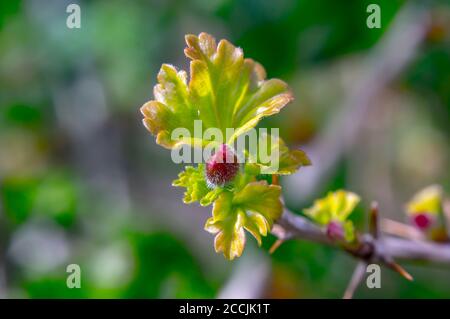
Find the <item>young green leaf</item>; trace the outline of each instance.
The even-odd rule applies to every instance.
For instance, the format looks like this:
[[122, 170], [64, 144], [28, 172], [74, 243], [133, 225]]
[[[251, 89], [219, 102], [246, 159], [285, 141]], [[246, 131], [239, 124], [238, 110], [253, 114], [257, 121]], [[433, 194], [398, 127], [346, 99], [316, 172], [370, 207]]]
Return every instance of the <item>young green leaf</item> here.
[[276, 185], [269, 185], [264, 181], [249, 183], [241, 190], [236, 193], [228, 191], [224, 191], [215, 202], [213, 208], [213, 216], [206, 221], [205, 229], [210, 232], [216, 234], [215, 243], [215, 251], [222, 252], [227, 259], [231, 260], [241, 255], [245, 244], [245, 234], [244, 229], [250, 232], [257, 240], [261, 245], [261, 236], [266, 236], [274, 222], [282, 214], [282, 204], [280, 200], [281, 188]]
[[437, 215], [440, 213], [442, 204], [442, 188], [437, 185], [431, 185], [418, 192], [407, 204], [406, 210], [408, 214], [412, 215], [425, 212], [433, 215]]
[[324, 198], [316, 200], [311, 208], [305, 209], [304, 213], [319, 225], [326, 227], [327, 234], [330, 238], [344, 240], [350, 242], [354, 240], [355, 234], [353, 224], [348, 218], [360, 200], [359, 196], [353, 193], [342, 190], [339, 190], [335, 192], [331, 192]]
[[205, 179], [204, 172], [205, 171], [204, 164], [199, 164], [197, 167], [187, 166], [184, 171], [180, 173], [177, 180], [173, 181], [172, 185], [179, 187], [185, 187], [186, 189], [183, 200], [184, 203], [189, 204], [198, 201], [203, 206], [207, 206], [214, 202], [218, 196], [222, 192], [222, 188], [218, 187], [211, 189], [208, 187]]
[[[250, 59], [244, 59], [242, 49], [236, 47], [226, 40], [221, 40], [217, 46], [215, 40], [210, 34], [202, 33], [198, 36], [192, 35], [186, 35], [186, 42], [188, 46], [185, 50], [185, 55], [192, 60], [190, 66], [190, 82], [185, 71], [177, 71], [172, 65], [163, 64], [158, 75], [158, 83], [154, 88], [154, 100], [148, 102], [142, 106], [141, 111], [144, 116], [143, 123], [152, 134], [156, 136], [157, 143], [168, 148], [176, 147], [182, 144], [188, 144], [194, 146], [208, 144], [202, 138], [194, 135], [194, 120], [201, 120], [204, 129], [211, 128], [219, 128], [225, 139], [227, 127], [236, 129], [235, 133], [227, 143], [231, 143], [236, 137], [254, 127], [262, 117], [268, 116], [279, 112], [293, 98], [285, 82], [277, 79], [265, 80], [265, 72], [262, 66]], [[190, 133], [189, 137], [171, 136], [175, 128], [185, 128]]]
[[267, 149], [268, 151], [264, 154], [265, 160], [260, 152], [257, 154], [249, 154], [249, 158], [250, 162], [255, 163], [259, 168], [259, 174], [267, 174], [288, 175], [294, 173], [302, 166], [308, 166], [312, 164], [305, 152], [299, 149], [295, 150], [290, 150], [281, 138], [263, 132], [259, 137], [258, 142], [258, 148]]
[[326, 197], [319, 199], [315, 201], [312, 207], [304, 210], [305, 215], [306, 215], [319, 224], [324, 225], [328, 224], [330, 221], [334, 220], [344, 222], [354, 209], [360, 200], [359, 196], [353, 193], [342, 190], [339, 190], [334, 192], [329, 192]]
[[442, 188], [438, 185], [431, 185], [418, 192], [406, 205], [406, 211], [410, 220], [410, 222], [420, 230], [425, 233], [428, 238], [435, 241], [448, 241], [449, 235], [444, 220], [442, 205], [442, 199], [443, 193]]

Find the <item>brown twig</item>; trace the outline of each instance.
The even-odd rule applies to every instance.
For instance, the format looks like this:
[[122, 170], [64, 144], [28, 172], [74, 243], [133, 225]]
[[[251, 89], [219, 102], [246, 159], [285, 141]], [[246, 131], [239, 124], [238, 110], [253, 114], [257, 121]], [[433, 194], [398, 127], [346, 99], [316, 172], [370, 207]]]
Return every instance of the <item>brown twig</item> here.
[[396, 221], [387, 218], [383, 218], [380, 222], [380, 228], [383, 233], [393, 235], [404, 238], [412, 240], [425, 240], [426, 236], [419, 230], [409, 225]]
[[358, 259], [366, 262], [383, 264], [392, 269], [399, 267], [392, 265], [392, 260], [413, 261], [425, 261], [450, 265], [450, 244], [438, 243], [406, 239], [388, 235], [380, 234], [377, 239], [369, 233], [360, 236], [359, 243], [356, 247], [342, 247], [328, 238], [323, 230], [306, 218], [302, 216], [296, 215], [287, 209], [285, 209], [284, 213], [274, 226], [272, 232], [279, 239], [285, 241], [291, 239], [298, 239], [310, 241], [333, 246], [340, 248], [349, 253]]
[[360, 261], [357, 265], [353, 273], [352, 277], [346, 290], [344, 294], [343, 299], [350, 299], [352, 298], [354, 293], [361, 282], [363, 280], [367, 264], [366, 262]]

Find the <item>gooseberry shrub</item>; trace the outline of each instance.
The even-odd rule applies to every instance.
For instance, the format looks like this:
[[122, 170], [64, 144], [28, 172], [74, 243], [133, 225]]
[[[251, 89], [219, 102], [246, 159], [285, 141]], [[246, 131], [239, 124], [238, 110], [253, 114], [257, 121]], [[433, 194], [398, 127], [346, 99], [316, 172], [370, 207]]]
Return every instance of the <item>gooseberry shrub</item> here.
[[[267, 164], [257, 156], [250, 161], [239, 162], [233, 144], [239, 137], [255, 127], [262, 118], [276, 114], [294, 98], [287, 84], [279, 79], [266, 79], [266, 72], [260, 64], [248, 58], [244, 58], [243, 51], [226, 40], [216, 41], [210, 34], [202, 33], [185, 37], [187, 46], [184, 51], [190, 62], [190, 74], [169, 64], [162, 65], [157, 77], [157, 84], [153, 87], [154, 99], [144, 104], [140, 110], [144, 117], [143, 124], [156, 138], [157, 144], [171, 150], [183, 147], [202, 149], [207, 145], [215, 145], [215, 152], [202, 163], [186, 167], [173, 182], [173, 186], [185, 188], [183, 201], [187, 204], [198, 202], [202, 206], [212, 206], [212, 215], [206, 222], [204, 229], [215, 235], [214, 245], [216, 252], [221, 252], [229, 261], [243, 254], [247, 231], [261, 244], [261, 237], [266, 236], [283, 211], [283, 203], [281, 197], [281, 187], [277, 182], [277, 176], [293, 174], [301, 167], [311, 165], [311, 161], [302, 149], [290, 150], [280, 137], [261, 134], [260, 139], [271, 141], [270, 148], [278, 153], [276, 169], [269, 171], [273, 178], [267, 178]], [[358, 240], [354, 226], [349, 217], [360, 200], [358, 195], [341, 189], [315, 201], [312, 207], [304, 210], [304, 215], [321, 228], [332, 241], [348, 245]], [[435, 186], [416, 196], [407, 207], [407, 213], [412, 223], [425, 232], [436, 234], [434, 226], [439, 214], [439, 191]], [[227, 139], [219, 144], [215, 139], [195, 136], [194, 127], [196, 121], [201, 121], [204, 129], [217, 128]], [[191, 134], [185, 137], [174, 133], [177, 128], [183, 128]], [[227, 135], [227, 128], [234, 129], [232, 136]]]

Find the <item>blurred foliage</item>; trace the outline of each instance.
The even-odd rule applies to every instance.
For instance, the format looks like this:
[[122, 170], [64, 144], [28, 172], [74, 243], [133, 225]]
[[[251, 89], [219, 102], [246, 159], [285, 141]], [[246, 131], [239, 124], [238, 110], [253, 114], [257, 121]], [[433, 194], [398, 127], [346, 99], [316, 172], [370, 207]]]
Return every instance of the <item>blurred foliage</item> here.
[[[269, 78], [278, 77], [289, 83], [296, 99], [277, 116], [262, 121], [261, 126], [280, 127], [281, 135], [288, 145], [312, 143], [339, 111], [339, 102], [362, 69], [361, 58], [373, 49], [407, 1], [387, 0], [353, 0], [343, 3], [332, 0], [282, 0], [274, 2], [259, 0], [200, 0], [138, 1], [125, 4], [121, 1], [81, 1], [82, 29], [72, 30], [65, 27], [67, 1], [10, 0], [0, 2], [0, 272], [7, 280], [0, 285], [0, 295], [10, 297], [110, 298], [216, 297], [242, 261], [229, 263], [215, 254], [210, 246], [211, 236], [202, 231], [208, 212], [199, 207], [177, 205], [182, 193], [170, 188], [170, 182], [177, 176], [177, 168], [147, 134], [140, 124], [139, 106], [151, 98], [156, 73], [162, 63], [170, 63], [188, 69], [182, 52], [184, 34], [207, 32], [218, 38], [226, 38], [243, 48], [247, 56], [264, 65]], [[313, 196], [318, 199], [331, 190], [343, 188], [357, 192], [363, 198], [380, 200], [382, 214], [402, 220], [402, 205], [424, 185], [441, 184], [445, 194], [450, 194], [450, 137], [449, 133], [450, 93], [450, 10], [447, 1], [430, 1], [432, 25], [413, 62], [375, 102], [354, 148], [340, 160], [330, 177]], [[271, 264], [270, 279], [264, 294], [269, 297], [341, 297], [350, 278], [354, 260], [338, 251], [312, 243], [292, 241], [282, 245], [267, 261]], [[392, 297], [411, 298], [450, 297], [449, 269], [437, 266], [405, 265], [416, 279], [409, 283], [389, 271], [382, 271], [382, 289], [359, 288], [355, 297], [380, 298]], [[379, 3], [382, 9], [382, 29], [365, 28], [368, 3]], [[82, 270], [82, 289], [66, 288], [66, 265], [78, 263]], [[351, 215], [357, 229], [364, 229], [367, 201]], [[298, 211], [313, 204], [311, 199], [298, 198], [286, 204]], [[264, 255], [274, 238], [269, 236], [259, 251]]]
[[19, 224], [25, 222], [33, 214], [44, 214], [53, 219], [62, 225], [68, 227], [73, 223], [75, 217], [77, 198], [77, 192], [76, 187], [69, 177], [53, 172], [43, 178], [17, 178], [13, 177], [7, 178], [2, 181], [1, 197], [6, 215], [14, 224]]
[[180, 241], [174, 239], [171, 235], [162, 233], [156, 233], [148, 235], [134, 235], [132, 242], [137, 260], [136, 271], [136, 275], [125, 297], [143, 298], [171, 297], [180, 298], [212, 298], [214, 294], [213, 286], [207, 281], [198, 264]]

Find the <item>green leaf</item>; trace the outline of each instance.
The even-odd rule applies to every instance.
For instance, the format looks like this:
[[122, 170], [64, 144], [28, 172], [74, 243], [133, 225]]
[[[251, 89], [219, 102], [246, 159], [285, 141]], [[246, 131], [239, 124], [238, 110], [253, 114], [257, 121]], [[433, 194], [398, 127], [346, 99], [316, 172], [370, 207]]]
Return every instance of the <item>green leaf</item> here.
[[295, 150], [290, 150], [285, 143], [280, 137], [274, 136], [263, 132], [259, 137], [258, 142], [258, 150], [268, 150], [263, 159], [260, 153], [256, 154], [249, 154], [249, 161], [258, 165], [260, 169], [259, 174], [269, 174], [288, 175], [294, 173], [302, 166], [308, 166], [312, 164], [305, 152], [299, 149]]
[[420, 213], [428, 213], [433, 215], [437, 215], [440, 213], [442, 204], [442, 188], [438, 185], [432, 185], [423, 189], [416, 194], [407, 204], [406, 210], [408, 214], [412, 215]]
[[195, 107], [191, 105], [187, 85], [187, 75], [185, 71], [177, 71], [173, 66], [163, 63], [157, 77], [158, 83], [154, 88], [154, 92], [155, 100], [150, 101], [142, 106], [141, 111], [145, 118], [143, 122], [147, 129], [157, 137], [157, 143], [168, 148], [176, 147], [178, 144], [189, 143], [189, 141], [171, 140], [171, 132], [175, 129], [181, 127], [193, 132], [194, 119], [198, 119]]
[[[190, 82], [185, 71], [177, 71], [172, 65], [163, 64], [158, 75], [158, 83], [154, 89], [154, 100], [148, 102], [142, 106], [141, 111], [144, 116], [144, 124], [151, 133], [156, 136], [157, 143], [168, 148], [173, 148], [183, 144], [188, 144], [193, 146], [206, 145], [208, 141], [203, 140], [201, 136], [194, 136], [194, 120], [201, 120], [203, 129], [212, 128], [220, 129], [224, 139], [226, 135], [226, 128], [233, 128], [237, 131], [226, 142], [231, 143], [236, 137], [254, 127], [261, 118], [277, 113], [293, 98], [285, 82], [277, 79], [265, 80], [266, 75], [262, 66], [251, 59], [244, 59], [242, 49], [236, 47], [226, 40], [221, 40], [216, 46], [216, 41], [212, 36], [202, 32], [199, 36], [191, 35], [186, 36], [187, 47], [185, 51], [186, 56], [192, 60], [190, 64]], [[191, 137], [171, 136], [176, 128], [186, 128]]]
[[218, 199], [214, 202], [213, 211], [213, 217], [208, 219], [205, 225], [205, 230], [216, 235], [214, 242], [214, 245], [216, 252], [222, 252], [227, 259], [232, 260], [236, 257], [238, 257], [242, 254], [245, 244], [245, 235], [242, 222], [242, 211], [233, 208], [232, 201], [233, 193], [226, 191], [220, 195]]
[[253, 182], [249, 183], [233, 197], [233, 205], [238, 206], [246, 210], [260, 213], [271, 225], [273, 220], [279, 217], [282, 209], [282, 205], [280, 199], [281, 191], [281, 187], [277, 185], [269, 185], [264, 181], [257, 182]]
[[321, 225], [326, 225], [332, 221], [337, 221], [342, 222], [346, 221], [348, 217], [353, 211], [356, 206], [360, 200], [359, 196], [353, 193], [342, 190], [340, 190], [333, 192], [329, 192], [327, 196], [321, 199], [316, 200], [311, 208], [305, 209], [304, 213], [314, 221]]
[[0, 182], [0, 203], [6, 216], [15, 224], [20, 224], [26, 221], [32, 213], [36, 197], [36, 192], [39, 181], [34, 178], [10, 177], [12, 178], [6, 178]]
[[352, 221], [348, 220], [346, 221], [345, 221], [343, 225], [344, 233], [344, 237], [345, 241], [349, 242], [353, 242], [355, 239], [355, 231], [354, 226]]
[[264, 181], [249, 183], [241, 190], [234, 194], [229, 191], [224, 191], [215, 202], [213, 208], [213, 216], [206, 221], [205, 229], [210, 232], [216, 234], [215, 241], [215, 248], [216, 252], [222, 252], [227, 259], [231, 260], [241, 255], [245, 245], [245, 229], [255, 237], [259, 244], [261, 244], [261, 236], [266, 236], [270, 230], [275, 220], [280, 217], [282, 210], [282, 204], [280, 200], [281, 191], [281, 187], [276, 185], [269, 185]]
[[185, 187], [186, 191], [184, 195], [183, 202], [187, 204], [199, 201], [202, 206], [207, 206], [214, 202], [219, 195], [223, 189], [219, 187], [212, 189], [209, 188], [206, 182], [204, 174], [204, 164], [199, 164], [197, 167], [187, 166], [184, 171], [180, 173], [177, 180], [173, 181], [172, 185], [178, 187]]

